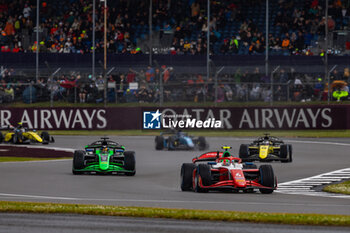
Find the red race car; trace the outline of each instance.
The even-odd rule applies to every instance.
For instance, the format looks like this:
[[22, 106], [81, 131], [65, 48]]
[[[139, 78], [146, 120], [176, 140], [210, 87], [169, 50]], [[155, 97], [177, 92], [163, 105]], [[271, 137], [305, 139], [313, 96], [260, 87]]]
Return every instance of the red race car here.
[[228, 150], [232, 148], [224, 145], [224, 152], [209, 152], [201, 155], [201, 156], [193, 158], [192, 163], [184, 163], [181, 168], [181, 187], [182, 191], [208, 192], [209, 190], [226, 191], [230, 191], [237, 192], [241, 190], [244, 192], [254, 192], [255, 189], [259, 189], [260, 193], [268, 194], [272, 193], [277, 187], [277, 180], [271, 165], [261, 165], [258, 169], [255, 164], [249, 163], [242, 164], [241, 158], [233, 157]]

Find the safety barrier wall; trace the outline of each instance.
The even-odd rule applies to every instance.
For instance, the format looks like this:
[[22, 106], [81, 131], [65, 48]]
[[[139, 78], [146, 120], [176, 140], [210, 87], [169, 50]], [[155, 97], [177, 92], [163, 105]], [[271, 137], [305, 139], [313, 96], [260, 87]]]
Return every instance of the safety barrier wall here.
[[148, 107], [119, 107], [97, 108], [19, 108], [0, 108], [0, 126], [13, 125], [21, 121], [23, 125], [31, 129], [46, 130], [116, 130], [143, 129], [144, 125], [143, 113], [146, 111], [150, 112], [158, 110], [165, 115], [170, 116], [175, 116], [174, 121], [183, 119], [183, 116], [204, 121], [209, 118], [214, 118], [222, 122], [222, 129], [227, 130], [236, 130], [241, 129], [245, 130], [256, 129], [279, 129], [283, 130], [292, 129], [350, 129], [350, 105], [306, 105], [302, 106], [270, 107], [207, 107], [170, 107], [166, 108]]
[[[45, 53], [39, 53], [39, 66], [45, 69], [49, 63], [51, 68], [58, 66], [63, 68], [66, 67], [91, 67], [92, 54], [67, 54]], [[265, 64], [265, 56], [261, 55], [215, 55], [210, 57], [216, 66], [244, 66], [251, 65], [256, 66]], [[153, 59], [162, 65], [173, 66], [187, 66], [191, 67], [196, 66], [206, 66], [206, 55], [160, 55], [154, 54]], [[315, 56], [270, 56], [269, 61], [271, 66], [275, 66], [279, 65], [286, 66], [292, 65], [303, 66], [324, 66], [323, 57]], [[130, 67], [137, 66], [147, 66], [149, 63], [149, 55], [145, 54], [136, 55], [108, 54], [108, 66], [115, 66], [119, 67], [124, 66]], [[16, 67], [30, 67], [35, 68], [35, 53], [0, 53], [0, 63], [5, 66]], [[350, 61], [350, 56], [330, 56], [328, 62], [329, 65], [337, 64], [340, 65], [348, 65]], [[96, 54], [96, 64], [100, 61], [103, 61], [103, 54]]]

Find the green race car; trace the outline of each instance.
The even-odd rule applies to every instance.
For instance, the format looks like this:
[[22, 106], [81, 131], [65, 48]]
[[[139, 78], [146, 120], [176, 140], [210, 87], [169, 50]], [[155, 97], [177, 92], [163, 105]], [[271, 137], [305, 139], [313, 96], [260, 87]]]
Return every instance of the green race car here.
[[125, 151], [125, 147], [121, 145], [116, 142], [108, 140], [110, 138], [103, 137], [102, 139], [85, 146], [85, 150], [75, 150], [73, 158], [73, 166], [72, 170], [73, 174], [93, 173], [112, 174], [124, 174], [128, 176], [134, 176], [136, 172], [135, 165], [135, 152], [131, 151]]

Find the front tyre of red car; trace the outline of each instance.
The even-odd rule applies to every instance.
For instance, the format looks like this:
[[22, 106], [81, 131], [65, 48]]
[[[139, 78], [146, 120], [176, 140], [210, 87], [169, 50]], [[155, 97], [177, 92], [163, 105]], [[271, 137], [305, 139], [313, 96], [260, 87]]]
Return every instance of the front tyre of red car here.
[[134, 176], [136, 173], [136, 167], [135, 152], [133, 151], [127, 151], [125, 152], [124, 153], [124, 168], [125, 170], [129, 170], [130, 172], [125, 173], [126, 176]]
[[269, 194], [273, 192], [275, 187], [275, 182], [276, 180], [273, 169], [271, 165], [261, 165], [259, 168], [260, 180], [260, 184], [266, 187], [270, 187], [268, 188], [260, 188], [259, 191], [264, 194]]
[[183, 163], [181, 167], [181, 172], [180, 176], [181, 178], [181, 190], [184, 191], [188, 191], [192, 190], [192, 181], [193, 171], [195, 168], [195, 164], [191, 163]]
[[211, 184], [211, 173], [210, 166], [207, 164], [199, 164], [197, 167], [197, 171], [195, 179], [195, 192], [198, 192], [202, 193], [210, 191], [206, 188], [202, 188], [200, 185], [200, 178], [203, 186], [210, 186]]

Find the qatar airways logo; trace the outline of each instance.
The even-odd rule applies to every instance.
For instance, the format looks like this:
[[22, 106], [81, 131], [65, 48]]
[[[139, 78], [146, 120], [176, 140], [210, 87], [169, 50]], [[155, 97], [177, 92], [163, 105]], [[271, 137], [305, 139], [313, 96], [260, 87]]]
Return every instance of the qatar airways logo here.
[[[102, 109], [95, 109], [91, 110], [85, 109], [71, 109], [67, 110], [63, 109], [38, 109], [28, 110], [24, 109], [24, 111], [14, 117], [21, 122], [30, 129], [103, 129], [107, 127], [106, 110]], [[11, 110], [0, 110], [0, 125], [5, 126], [15, 124]]]
[[245, 128], [253, 129], [268, 128], [279, 128], [286, 127], [291, 129], [304, 127], [305, 128], [329, 128], [333, 125], [332, 112], [332, 108], [317, 108], [319, 109], [304, 108], [284, 109], [280, 112], [279, 109], [266, 109], [255, 109], [252, 111], [248, 111], [248, 109], [244, 109], [243, 113], [240, 117], [238, 129]]
[[223, 129], [334, 129], [344, 129], [348, 126], [346, 124], [347, 114], [347, 108], [331, 107], [313, 107], [259, 108], [247, 107], [249, 108], [188, 108], [174, 107], [155, 110], [147, 117], [149, 126], [164, 128], [188, 128], [208, 129], [212, 128]]

